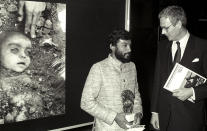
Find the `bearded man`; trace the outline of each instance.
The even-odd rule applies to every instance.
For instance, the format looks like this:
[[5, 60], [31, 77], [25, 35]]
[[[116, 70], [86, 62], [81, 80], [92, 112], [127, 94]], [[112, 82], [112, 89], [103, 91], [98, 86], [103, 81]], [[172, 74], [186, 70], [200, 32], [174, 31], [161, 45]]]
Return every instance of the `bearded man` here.
[[108, 42], [111, 52], [108, 57], [101, 61], [94, 64], [91, 68], [89, 73], [82, 93], [81, 104], [81, 108], [87, 112], [95, 118], [95, 131], [124, 131], [128, 129], [128, 125], [132, 124], [126, 120], [127, 113], [123, 109], [124, 104], [122, 100], [122, 92], [128, 90], [132, 92], [135, 96], [134, 100], [132, 113], [134, 113], [134, 120], [133, 125], [139, 125], [142, 117], [142, 106], [137, 79], [137, 75], [136, 68], [134, 63], [130, 61], [131, 49], [131, 40], [130, 33], [124, 30], [114, 30], [109, 36]]

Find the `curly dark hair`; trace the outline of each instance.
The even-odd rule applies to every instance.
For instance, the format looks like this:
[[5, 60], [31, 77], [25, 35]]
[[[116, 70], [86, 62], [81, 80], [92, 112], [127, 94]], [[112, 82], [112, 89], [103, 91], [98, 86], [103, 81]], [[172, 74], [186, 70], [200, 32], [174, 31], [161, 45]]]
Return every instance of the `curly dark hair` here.
[[127, 31], [122, 29], [117, 29], [119, 30], [114, 30], [113, 32], [109, 34], [108, 38], [108, 42], [106, 42], [110, 45], [111, 43], [113, 46], [116, 45], [119, 39], [126, 40], [131, 40], [131, 33]]

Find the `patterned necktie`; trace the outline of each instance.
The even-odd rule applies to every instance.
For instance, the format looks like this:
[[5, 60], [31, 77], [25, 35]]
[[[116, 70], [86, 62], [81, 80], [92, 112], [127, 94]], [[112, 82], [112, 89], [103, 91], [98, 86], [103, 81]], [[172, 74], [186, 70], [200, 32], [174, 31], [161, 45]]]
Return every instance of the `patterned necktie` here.
[[173, 65], [175, 65], [175, 64], [180, 62], [181, 57], [181, 53], [180, 42], [178, 41], [176, 42], [177, 46], [177, 50], [175, 54]]

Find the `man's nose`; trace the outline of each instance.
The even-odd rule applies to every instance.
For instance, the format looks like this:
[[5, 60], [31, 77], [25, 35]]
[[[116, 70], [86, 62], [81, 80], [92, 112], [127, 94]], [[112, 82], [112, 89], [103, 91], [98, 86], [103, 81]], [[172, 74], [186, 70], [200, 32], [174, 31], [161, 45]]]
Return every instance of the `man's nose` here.
[[127, 46], [127, 51], [130, 52], [131, 52], [131, 46]]
[[129, 44], [126, 48], [126, 52], [131, 52], [131, 46]]
[[166, 30], [165, 29], [161, 29], [161, 34], [164, 35], [166, 34]]

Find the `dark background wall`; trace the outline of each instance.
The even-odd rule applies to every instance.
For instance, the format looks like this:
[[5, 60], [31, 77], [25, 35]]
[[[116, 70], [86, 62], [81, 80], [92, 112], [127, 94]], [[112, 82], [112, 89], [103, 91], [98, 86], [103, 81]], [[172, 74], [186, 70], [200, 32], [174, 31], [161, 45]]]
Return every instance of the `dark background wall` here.
[[154, 65], [156, 53], [157, 42], [157, 38], [158, 24], [156, 14], [157, 16], [157, 5], [158, 5], [157, 1], [151, 0], [132, 0], [131, 11], [131, 30], [133, 34], [133, 59], [132, 59], [135, 63], [137, 67], [138, 79], [143, 106], [144, 116], [142, 120], [142, 124], [145, 124], [147, 129], [145, 130], [149, 130], [149, 123], [151, 114], [150, 111], [150, 95], [153, 81]]
[[68, 102], [68, 107], [67, 111], [69, 116], [68, 125], [74, 125], [83, 123], [93, 121], [93, 118], [86, 113], [80, 109], [80, 101], [82, 92], [86, 78], [92, 65], [93, 64], [107, 57], [108, 55], [108, 51], [109, 45], [106, 44], [106, 39], [109, 33], [115, 28], [119, 28], [124, 27], [125, 2], [118, 0], [104, 0], [106, 1], [100, 0], [74, 0], [69, 2], [68, 19], [68, 36], [67, 34], [68, 40], [68, 48], [67, 52], [69, 57], [68, 58], [68, 79], [69, 79], [67, 100]]

